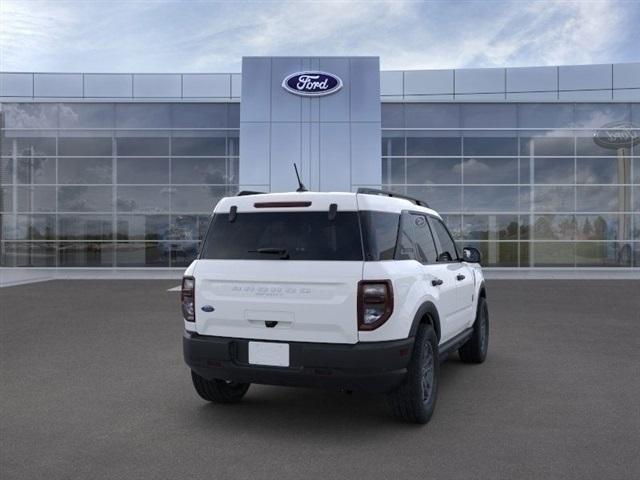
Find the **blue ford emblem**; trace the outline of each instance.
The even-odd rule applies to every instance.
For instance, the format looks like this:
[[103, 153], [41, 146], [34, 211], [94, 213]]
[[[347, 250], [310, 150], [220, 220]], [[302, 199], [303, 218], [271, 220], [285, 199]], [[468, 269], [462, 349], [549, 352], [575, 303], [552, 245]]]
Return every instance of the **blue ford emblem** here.
[[337, 76], [326, 72], [316, 71], [306, 71], [292, 74], [288, 76], [284, 79], [282, 84], [283, 88], [293, 94], [305, 96], [321, 96], [333, 93], [341, 89], [343, 85], [342, 80]]
[[201, 310], [205, 312], [213, 312], [215, 310], [213, 306], [209, 305], [205, 305], [201, 307]]

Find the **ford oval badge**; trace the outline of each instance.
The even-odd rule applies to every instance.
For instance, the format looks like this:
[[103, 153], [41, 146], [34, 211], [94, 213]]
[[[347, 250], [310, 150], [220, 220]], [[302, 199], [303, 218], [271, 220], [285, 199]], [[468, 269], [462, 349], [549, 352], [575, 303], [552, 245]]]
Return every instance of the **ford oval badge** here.
[[213, 306], [209, 305], [205, 305], [201, 307], [201, 310], [205, 312], [213, 312], [215, 310]]
[[305, 71], [291, 74], [283, 80], [282, 87], [291, 93], [303, 96], [321, 96], [330, 94], [336, 92], [342, 88], [343, 84], [342, 80], [337, 76], [326, 72], [318, 71]]

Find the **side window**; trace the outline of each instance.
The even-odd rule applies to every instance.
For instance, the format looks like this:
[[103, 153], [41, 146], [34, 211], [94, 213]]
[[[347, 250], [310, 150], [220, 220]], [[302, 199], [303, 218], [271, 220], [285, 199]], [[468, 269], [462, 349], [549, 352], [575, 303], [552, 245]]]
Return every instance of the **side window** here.
[[432, 217], [428, 219], [435, 238], [438, 250], [438, 257], [439, 261], [444, 262], [457, 260], [458, 256], [454, 241], [441, 220]]
[[401, 260], [412, 259], [416, 260], [421, 263], [433, 263], [436, 259], [436, 250], [426, 218], [424, 215], [410, 213], [406, 212], [402, 216], [400, 234], [398, 240], [397, 259]]

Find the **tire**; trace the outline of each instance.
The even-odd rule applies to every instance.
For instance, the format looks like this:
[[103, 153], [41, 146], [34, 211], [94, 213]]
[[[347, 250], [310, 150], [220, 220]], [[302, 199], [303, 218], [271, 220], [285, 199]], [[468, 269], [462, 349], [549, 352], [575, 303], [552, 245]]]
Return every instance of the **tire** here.
[[414, 346], [406, 378], [398, 388], [387, 395], [388, 401], [394, 416], [404, 421], [421, 424], [426, 424], [430, 419], [434, 411], [437, 397], [439, 371], [438, 340], [432, 325], [424, 324], [419, 327], [415, 340]]
[[194, 387], [199, 396], [205, 400], [216, 403], [237, 403], [243, 398], [250, 386], [250, 383], [238, 383], [215, 379], [211, 380], [207, 380], [192, 371], [191, 374]]
[[459, 348], [458, 352], [461, 360], [466, 363], [474, 363], [478, 364], [484, 362], [487, 354], [489, 338], [489, 316], [487, 302], [484, 297], [479, 297], [476, 318], [473, 327], [473, 331], [472, 335], [463, 346]]

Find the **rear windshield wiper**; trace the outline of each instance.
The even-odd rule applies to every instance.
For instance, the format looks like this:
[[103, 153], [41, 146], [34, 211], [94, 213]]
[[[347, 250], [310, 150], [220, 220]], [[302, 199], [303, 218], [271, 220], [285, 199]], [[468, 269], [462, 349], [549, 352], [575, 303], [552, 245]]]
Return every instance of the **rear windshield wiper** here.
[[252, 253], [271, 254], [275, 254], [280, 255], [280, 259], [289, 259], [290, 257], [288, 252], [286, 248], [269, 247], [264, 248], [260, 248], [255, 250], [249, 250], [248, 252]]

